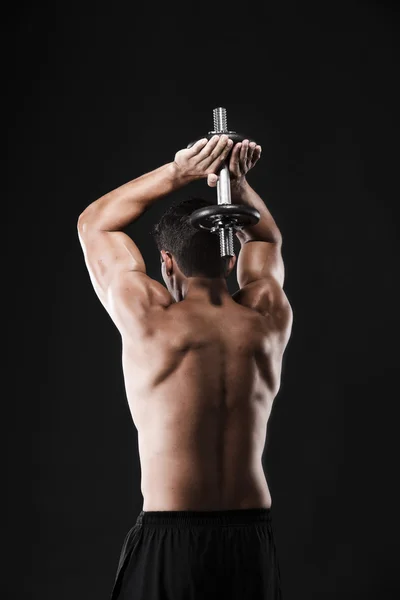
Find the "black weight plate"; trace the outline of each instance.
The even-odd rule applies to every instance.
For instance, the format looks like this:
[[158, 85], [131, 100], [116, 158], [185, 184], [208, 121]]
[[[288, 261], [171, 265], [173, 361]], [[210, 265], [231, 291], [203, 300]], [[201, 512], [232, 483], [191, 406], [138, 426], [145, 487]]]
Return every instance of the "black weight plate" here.
[[[250, 143], [254, 140], [234, 131], [228, 131], [226, 132], [222, 132], [217, 134], [220, 135], [225, 134], [229, 136], [229, 138], [233, 140], [235, 144], [244, 140], [244, 139], [248, 139]], [[208, 134], [204, 136], [199, 137], [188, 144], [187, 148], [189, 148], [194, 145], [197, 141], [204, 138], [210, 139], [217, 133], [215, 132], [208, 132]]]
[[260, 214], [258, 210], [247, 205], [220, 204], [218, 205], [212, 205], [198, 209], [191, 214], [190, 219], [191, 224], [197, 228], [205, 228], [205, 229], [214, 227], [217, 220], [225, 221], [230, 221], [234, 220], [239, 226], [253, 225], [259, 222], [260, 218]]

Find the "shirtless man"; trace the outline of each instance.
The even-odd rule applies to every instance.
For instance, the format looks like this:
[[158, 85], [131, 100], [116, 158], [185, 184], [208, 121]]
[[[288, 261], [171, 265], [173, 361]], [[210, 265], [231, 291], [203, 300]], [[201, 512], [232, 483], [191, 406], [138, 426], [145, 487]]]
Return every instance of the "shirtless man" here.
[[[137, 429], [142, 479], [143, 509], [124, 541], [111, 598], [115, 600], [144, 599], [198, 600], [208, 598], [252, 600], [281, 598], [279, 572], [270, 520], [271, 498], [262, 465], [268, 418], [280, 385], [282, 359], [292, 328], [292, 310], [283, 288], [284, 270], [281, 233], [264, 203], [246, 180], [246, 174], [260, 159], [261, 147], [248, 140], [235, 144], [225, 135], [216, 135], [177, 152], [174, 160], [125, 184], [90, 204], [79, 217], [78, 233], [94, 290], [121, 334], [122, 362], [128, 403]], [[224, 160], [229, 164], [232, 204], [249, 204], [261, 212], [260, 222], [236, 233], [241, 245], [237, 263], [238, 291], [231, 297], [225, 279], [235, 266], [236, 256], [224, 267], [219, 252], [219, 236], [190, 227], [189, 214], [207, 202], [199, 200], [185, 201], [171, 207], [154, 230], [160, 252], [162, 276], [167, 288], [149, 277], [140, 250], [123, 229], [141, 216], [153, 203], [193, 181], [205, 178], [209, 186], [215, 186]]]

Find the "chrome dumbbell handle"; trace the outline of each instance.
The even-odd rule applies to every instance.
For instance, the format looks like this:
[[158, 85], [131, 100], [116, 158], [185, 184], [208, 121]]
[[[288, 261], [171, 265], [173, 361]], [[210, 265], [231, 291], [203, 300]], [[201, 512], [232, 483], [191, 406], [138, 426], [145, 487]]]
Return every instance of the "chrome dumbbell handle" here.
[[[220, 242], [220, 255], [227, 260], [229, 257], [234, 256], [234, 240], [233, 238], [234, 230], [238, 230], [247, 225], [254, 225], [260, 220], [260, 213], [255, 208], [245, 205], [232, 205], [231, 200], [231, 190], [229, 168], [225, 161], [221, 169], [218, 174], [219, 178], [217, 184], [217, 194], [218, 204], [209, 206], [195, 211], [191, 216], [191, 222], [193, 226], [199, 229], [206, 229], [212, 233], [218, 233]], [[220, 135], [225, 134], [229, 136], [235, 143], [244, 140], [243, 136], [233, 131], [228, 131], [226, 109], [222, 107], [213, 109], [214, 130], [208, 132], [208, 139], [217, 134]], [[196, 142], [190, 142], [188, 148], [192, 146]]]
[[[229, 168], [225, 160], [219, 172], [219, 178], [217, 182], [217, 199], [218, 205], [225, 204], [231, 204], [231, 189]], [[234, 256], [234, 248], [233, 231], [232, 227], [221, 225], [218, 230], [220, 245], [220, 251], [221, 257], [228, 256]], [[222, 107], [214, 108], [213, 110], [214, 131], [218, 134], [229, 134], [227, 122], [227, 113], [226, 109]]]
[[[217, 198], [218, 204], [231, 204], [231, 190], [229, 168], [225, 161], [219, 173], [219, 178], [217, 182]], [[214, 108], [213, 110], [214, 131], [208, 133], [221, 135], [223, 134], [236, 133], [234, 132], [229, 132], [227, 124], [227, 113], [226, 109], [222, 107]], [[233, 242], [233, 236], [232, 238], [232, 244]]]

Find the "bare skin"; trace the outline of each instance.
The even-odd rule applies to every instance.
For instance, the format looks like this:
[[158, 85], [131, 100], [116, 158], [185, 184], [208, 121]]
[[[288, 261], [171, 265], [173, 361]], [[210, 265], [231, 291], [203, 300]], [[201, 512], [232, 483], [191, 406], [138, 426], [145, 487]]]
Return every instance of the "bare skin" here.
[[140, 341], [134, 340], [124, 348], [123, 363], [128, 401], [138, 432], [142, 477], [141, 487], [144, 500], [144, 510], [208, 510], [265, 507], [271, 506], [271, 498], [261, 462], [266, 436], [266, 429], [274, 398], [279, 390], [283, 344], [269, 334], [268, 319], [245, 304], [252, 305], [253, 297], [238, 294], [235, 300], [223, 289], [200, 288], [196, 282], [184, 300], [154, 313], [149, 329]]
[[[232, 149], [227, 140], [218, 139], [214, 144], [204, 144], [193, 151], [182, 150], [174, 157], [179, 183], [163, 182], [164, 173], [156, 173], [150, 182], [125, 184], [126, 189], [99, 199], [97, 207], [82, 214], [79, 224], [79, 235], [94, 288], [121, 333], [123, 349], [122, 359], [127, 399], [138, 433], [143, 511], [186, 510], [218, 510], [271, 507], [271, 497], [261, 461], [266, 439], [267, 425], [274, 399], [279, 391], [283, 354], [290, 336], [293, 314], [283, 289], [283, 268], [280, 233], [265, 206], [245, 180], [245, 174], [259, 159], [255, 145], [239, 144], [231, 151], [230, 164], [233, 200], [252, 203], [263, 213], [260, 223], [238, 234], [242, 247], [238, 262], [238, 279], [241, 289], [231, 297], [224, 278], [184, 277], [172, 254], [166, 251], [161, 252], [163, 278], [167, 289], [146, 276], [136, 246], [123, 237], [122, 245], [117, 234], [124, 235], [109, 218], [118, 219], [125, 198], [130, 200], [126, 221], [132, 220], [132, 198], [139, 198], [143, 205], [160, 185], [159, 197], [164, 191], [199, 177], [207, 178], [209, 186], [216, 185], [219, 166]], [[205, 158], [202, 166], [194, 160], [208, 150], [209, 163]], [[128, 246], [129, 268], [121, 268], [121, 262], [125, 260]], [[103, 218], [107, 209], [108, 226]], [[233, 257], [230, 268], [236, 264]]]

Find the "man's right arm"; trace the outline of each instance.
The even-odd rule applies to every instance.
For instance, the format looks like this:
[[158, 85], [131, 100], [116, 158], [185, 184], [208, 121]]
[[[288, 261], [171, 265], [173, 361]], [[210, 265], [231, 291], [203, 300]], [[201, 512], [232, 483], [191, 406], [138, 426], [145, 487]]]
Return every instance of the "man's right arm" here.
[[237, 278], [240, 289], [233, 295], [233, 299], [265, 316], [270, 321], [270, 328], [278, 334], [283, 349], [290, 334], [293, 316], [290, 304], [283, 289], [284, 279], [284, 267], [281, 250], [282, 246], [282, 237], [278, 227], [262, 199], [252, 188], [246, 180], [246, 174], [256, 163], [259, 159], [261, 154], [261, 146], [247, 140], [235, 145], [232, 151], [229, 163], [229, 167], [231, 183], [231, 198], [232, 204], [246, 204], [257, 209], [261, 215], [258, 223], [252, 226], [248, 226], [236, 232], [241, 245], [237, 263]]
[[246, 204], [258, 210], [260, 214], [260, 219], [258, 223], [252, 226], [247, 226], [235, 233], [241, 244], [241, 249], [237, 263], [237, 273], [239, 288], [243, 287], [254, 281], [272, 277], [283, 287], [284, 279], [284, 265], [281, 252], [282, 244], [282, 235], [275, 221], [264, 202], [244, 178], [240, 183], [232, 182], [231, 187], [231, 196], [232, 204]]

